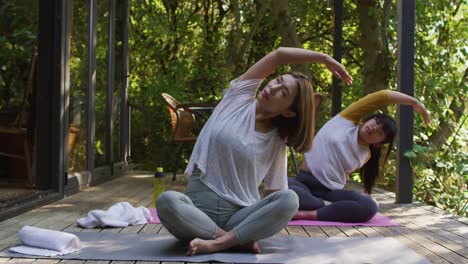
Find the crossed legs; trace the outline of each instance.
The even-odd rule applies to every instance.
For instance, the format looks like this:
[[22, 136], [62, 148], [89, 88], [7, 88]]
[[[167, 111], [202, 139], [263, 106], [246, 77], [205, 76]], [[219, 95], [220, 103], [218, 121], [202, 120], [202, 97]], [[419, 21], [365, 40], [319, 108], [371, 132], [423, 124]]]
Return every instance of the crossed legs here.
[[251, 250], [255, 253], [261, 252], [257, 240], [272, 236], [286, 226], [288, 222], [297, 211], [298, 207], [298, 197], [292, 190], [282, 190], [269, 195], [251, 206], [243, 207], [233, 204], [223, 199], [213, 192], [204, 188], [203, 190], [188, 192], [187, 195], [172, 191], [164, 192], [157, 200], [157, 210], [161, 221], [168, 231], [180, 240], [189, 242], [187, 255], [215, 252], [238, 246]]
[[299, 197], [299, 211], [295, 214], [294, 219], [303, 219], [329, 221], [350, 222], [365, 222], [371, 219], [377, 213], [378, 205], [369, 195], [354, 191], [346, 190], [329, 190], [314, 178], [312, 174], [301, 171], [295, 179], [289, 179], [289, 188], [296, 192]]

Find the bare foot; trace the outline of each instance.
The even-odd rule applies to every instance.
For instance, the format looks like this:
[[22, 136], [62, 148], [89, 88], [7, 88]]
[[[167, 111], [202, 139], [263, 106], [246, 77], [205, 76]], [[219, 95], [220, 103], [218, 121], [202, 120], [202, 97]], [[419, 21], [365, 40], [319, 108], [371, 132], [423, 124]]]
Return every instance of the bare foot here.
[[261, 253], [261, 249], [258, 243], [258, 241], [254, 240], [240, 246], [241, 248], [242, 249], [243, 249], [254, 252], [256, 254], [257, 254]]
[[218, 238], [223, 236], [226, 235], [227, 232], [222, 229], [218, 227], [217, 226], [216, 231], [215, 238]]
[[311, 211], [301, 210], [294, 215], [292, 219], [295, 220], [317, 220], [317, 211], [315, 210]]
[[[191, 241], [188, 246], [187, 255], [192, 256], [198, 254], [203, 254], [221, 251], [232, 247], [228, 244], [220, 243], [216, 240], [205, 240], [197, 238]], [[258, 255], [261, 251], [258, 241], [251, 241], [247, 243], [239, 246], [235, 246], [235, 248], [246, 250], [250, 251]]]
[[[232, 231], [227, 232], [223, 235], [213, 240], [207, 240], [196, 238], [191, 241], [188, 246], [187, 255], [192, 256], [198, 254], [200, 254], [216, 252], [235, 247], [239, 246], [239, 242], [236, 237], [235, 233], [231, 230]], [[260, 253], [260, 248], [257, 241], [252, 241], [242, 246], [243, 248], [247, 248], [252, 251], [256, 253]]]
[[208, 253], [216, 251], [214, 245], [215, 240], [205, 240], [197, 238], [195, 238], [189, 243], [188, 248], [187, 254], [188, 256], [192, 256], [198, 254]]

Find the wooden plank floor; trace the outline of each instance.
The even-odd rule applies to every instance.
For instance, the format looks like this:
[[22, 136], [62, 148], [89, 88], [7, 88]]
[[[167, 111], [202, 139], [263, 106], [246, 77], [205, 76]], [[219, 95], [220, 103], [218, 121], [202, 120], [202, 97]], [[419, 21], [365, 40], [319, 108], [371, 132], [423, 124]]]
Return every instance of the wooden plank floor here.
[[[328, 237], [339, 236], [344, 237], [363, 236], [367, 237], [378, 236], [393, 237], [427, 259], [434, 263], [468, 263], [468, 222], [466, 218], [454, 217], [439, 209], [419, 204], [402, 205], [394, 203], [394, 194], [378, 190], [372, 195], [379, 203], [381, 212], [402, 224], [400, 227], [353, 227], [319, 226], [292, 226], [284, 229], [276, 236], [311, 236]], [[78, 218], [86, 216], [88, 211], [95, 209], [105, 209], [114, 204], [121, 201], [127, 201], [136, 206], [150, 206], [152, 197], [152, 176], [138, 173], [134, 173], [88, 189], [59, 201], [33, 210], [13, 218], [8, 219], [0, 223], [0, 251], [18, 243], [17, 232], [22, 226], [27, 225], [70, 232], [119, 232], [163, 234], [168, 232], [162, 225], [153, 224], [134, 226], [126, 228], [84, 229], [78, 228], [75, 223]], [[0, 258], [0, 263], [24, 263], [47, 264], [53, 263], [74, 264], [82, 263], [95, 264], [160, 263], [160, 264], [181, 262], [103, 261], [90, 261], [10, 258]], [[184, 181], [179, 180], [179, 185], [168, 184], [168, 189], [173, 189], [181, 191], [180, 183]], [[346, 188], [354, 189], [359, 187], [355, 185], [350, 185]], [[365, 254], [365, 252], [357, 252], [357, 254]]]

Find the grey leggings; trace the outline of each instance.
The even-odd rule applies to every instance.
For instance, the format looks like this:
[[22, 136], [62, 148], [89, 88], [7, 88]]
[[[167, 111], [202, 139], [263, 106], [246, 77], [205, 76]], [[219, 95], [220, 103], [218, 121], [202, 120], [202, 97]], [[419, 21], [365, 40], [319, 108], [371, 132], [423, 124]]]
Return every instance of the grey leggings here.
[[[317, 219], [325, 221], [356, 222], [365, 222], [371, 219], [377, 213], [378, 207], [373, 199], [369, 195], [349, 190], [330, 190], [322, 184], [309, 172], [301, 170], [296, 177], [288, 180], [289, 188], [295, 191], [299, 197], [299, 210], [317, 210]], [[325, 206], [324, 200], [332, 202], [332, 204]]]
[[173, 191], [167, 191], [161, 194], [157, 200], [157, 210], [159, 218], [166, 229], [173, 235], [180, 240], [185, 241], [190, 241], [195, 238], [210, 239], [215, 239], [217, 226], [227, 232], [233, 230], [240, 245], [250, 241], [261, 239], [274, 235], [287, 225], [288, 222], [298, 210], [298, 196], [292, 191], [287, 189], [281, 190], [271, 194], [252, 205], [245, 207], [237, 205], [226, 200], [219, 196], [200, 181], [199, 172], [194, 172], [189, 181], [186, 194]]

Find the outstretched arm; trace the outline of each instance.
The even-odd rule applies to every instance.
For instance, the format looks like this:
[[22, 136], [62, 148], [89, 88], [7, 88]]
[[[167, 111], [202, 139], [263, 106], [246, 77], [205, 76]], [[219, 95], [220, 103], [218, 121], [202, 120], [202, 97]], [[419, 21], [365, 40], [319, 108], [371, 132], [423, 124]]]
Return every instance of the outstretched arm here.
[[420, 101], [413, 97], [399, 92], [394, 91], [390, 91], [389, 93], [389, 97], [390, 103], [395, 104], [407, 105], [412, 106], [414, 110], [420, 114], [423, 118], [424, 122], [427, 124], [431, 121], [429, 120], [430, 114], [425, 107]]
[[346, 70], [343, 65], [339, 63], [328, 55], [323, 53], [297, 48], [281, 47], [268, 54], [253, 65], [242, 75], [241, 80], [254, 79], [263, 79], [272, 73], [280, 66], [284, 64], [320, 63], [324, 63], [327, 67], [334, 75], [337, 78], [342, 78], [349, 86], [352, 82], [352, 78]]
[[380, 90], [380, 91], [369, 94], [352, 104], [341, 112], [340, 111], [340, 115], [344, 118], [349, 120], [356, 124], [357, 124], [362, 117], [367, 114], [375, 110], [384, 105], [393, 104], [411, 105], [417, 112], [421, 114], [423, 118], [425, 123], [429, 123], [429, 112], [425, 109], [424, 105], [415, 98], [399, 92], [387, 90]]

